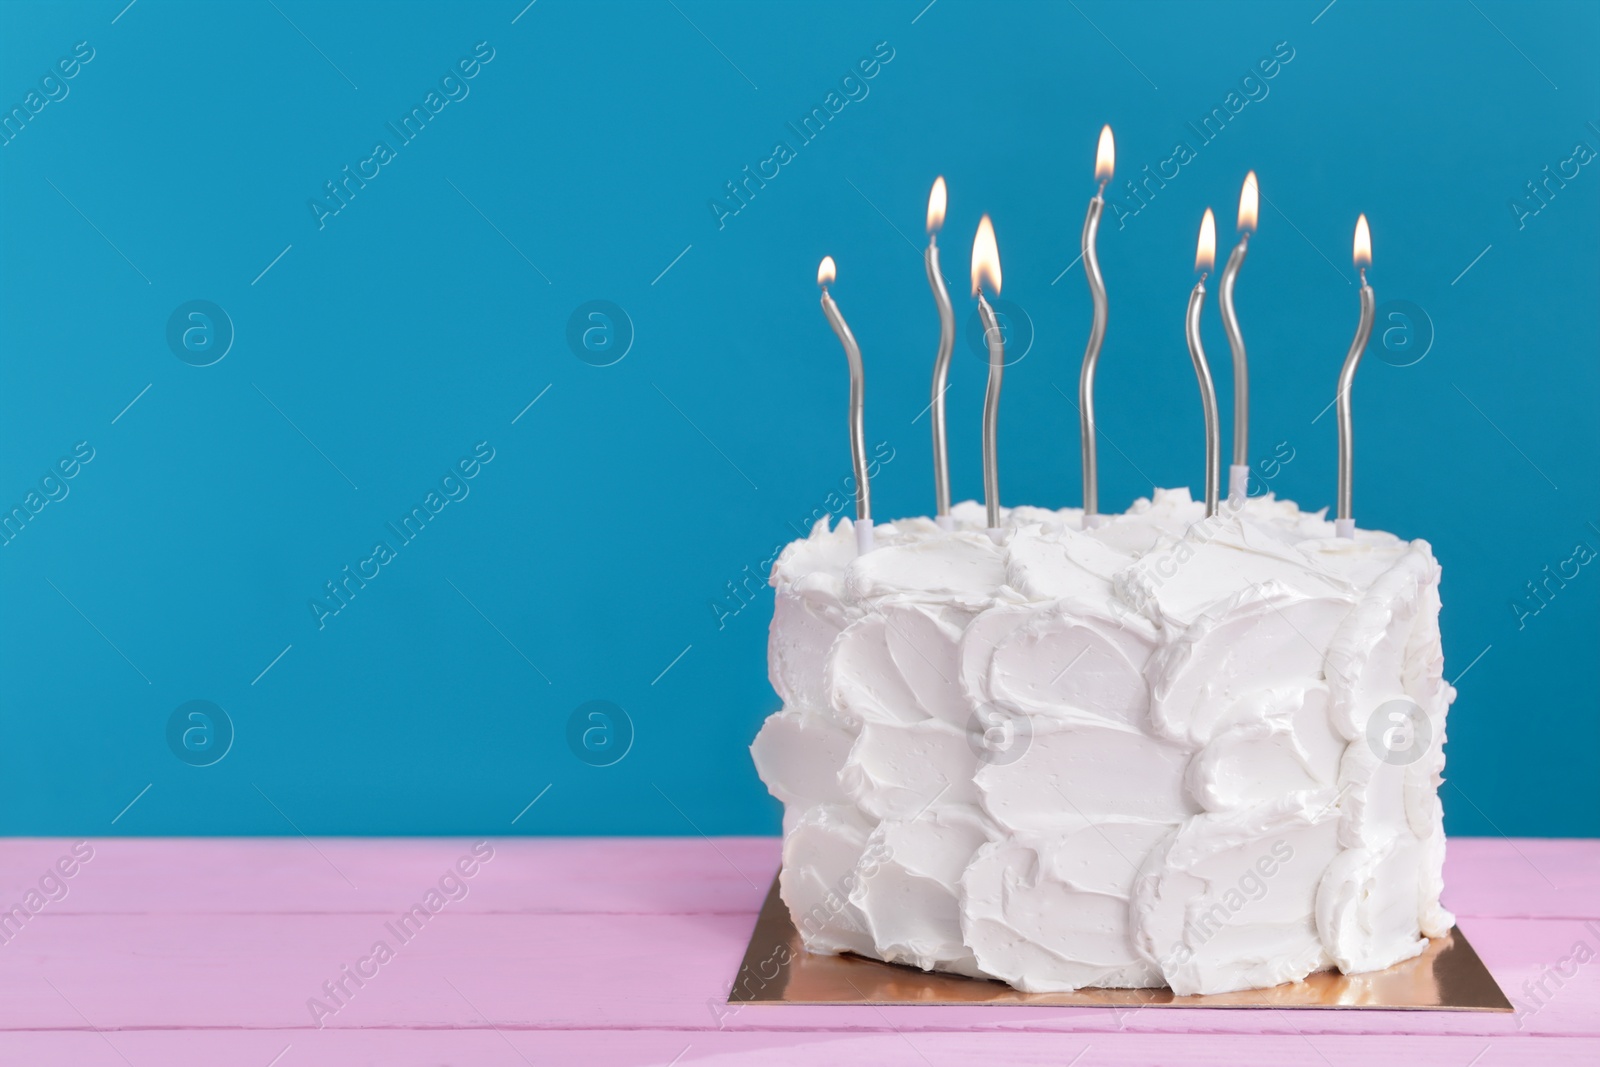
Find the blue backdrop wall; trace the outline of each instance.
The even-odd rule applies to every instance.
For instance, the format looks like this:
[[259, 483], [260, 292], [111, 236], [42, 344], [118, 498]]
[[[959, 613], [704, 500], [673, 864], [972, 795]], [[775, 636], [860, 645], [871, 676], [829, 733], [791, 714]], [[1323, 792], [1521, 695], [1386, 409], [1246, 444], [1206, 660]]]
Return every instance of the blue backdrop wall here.
[[[7, 833], [772, 833], [779, 823], [746, 749], [776, 699], [765, 678], [766, 562], [847, 477], [844, 361], [816, 306], [816, 262], [836, 256], [839, 296], [866, 353], [879, 515], [928, 512], [932, 494], [925, 394], [937, 329], [920, 259], [925, 198], [935, 175], [948, 177], [947, 273], [961, 282], [979, 214], [995, 219], [1015, 337], [1032, 343], [1008, 375], [1001, 445], [1007, 501], [1075, 505], [1081, 490], [1073, 391], [1090, 313], [1077, 244], [1101, 124], [1115, 127], [1119, 167], [1100, 247], [1113, 307], [1100, 379], [1102, 500], [1109, 509], [1200, 476], [1201, 417], [1181, 326], [1199, 217], [1214, 205], [1227, 250], [1241, 178], [1256, 169], [1266, 201], [1238, 298], [1252, 353], [1256, 453], [1288, 455], [1271, 487], [1312, 507], [1333, 501], [1335, 428], [1326, 410], [1357, 313], [1349, 244], [1358, 212], [1371, 218], [1382, 321], [1357, 383], [1359, 520], [1431, 541], [1444, 565], [1446, 675], [1459, 681], [1448, 746], [1447, 822], [1453, 833], [1591, 834], [1600, 829], [1593, 666], [1600, 626], [1596, 411], [1600, 276], [1600, 6], [1580, 3], [978, 3], [732, 4], [709, 2], [419, 4], [101, 0], [2, 7], [0, 496], [10, 518], [0, 555], [0, 829]], [[982, 359], [963, 337], [950, 392], [953, 479], [960, 497], [978, 496]], [[1213, 308], [1204, 327], [1214, 357], [1227, 351]], [[421, 533], [398, 531], [417, 507], [430, 517]], [[1230, 374], [1215, 358], [1227, 423]]]

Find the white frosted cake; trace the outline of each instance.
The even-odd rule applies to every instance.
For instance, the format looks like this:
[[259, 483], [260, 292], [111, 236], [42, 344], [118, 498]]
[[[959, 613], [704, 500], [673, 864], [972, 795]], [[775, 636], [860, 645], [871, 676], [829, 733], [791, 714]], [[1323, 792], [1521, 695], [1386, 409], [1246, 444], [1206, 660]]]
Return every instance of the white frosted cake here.
[[987, 535], [981, 506], [957, 505], [953, 532], [922, 518], [876, 525], [876, 550], [859, 556], [849, 519], [788, 545], [770, 575], [777, 601], [769, 641], [769, 675], [783, 702], [751, 747], [761, 778], [785, 807], [781, 895], [808, 948], [999, 980], [1026, 991], [1165, 986], [1182, 995], [1271, 986], [1326, 969], [1371, 972], [1417, 955], [1455, 922], [1440, 902], [1444, 839], [1439, 798], [1446, 711], [1456, 693], [1442, 678], [1437, 563], [1428, 544], [1368, 530], [1343, 540], [1323, 516], [1265, 496], [1206, 520], [1187, 490], [1170, 490], [1087, 532], [1077, 510], [1011, 509], [999, 542]]

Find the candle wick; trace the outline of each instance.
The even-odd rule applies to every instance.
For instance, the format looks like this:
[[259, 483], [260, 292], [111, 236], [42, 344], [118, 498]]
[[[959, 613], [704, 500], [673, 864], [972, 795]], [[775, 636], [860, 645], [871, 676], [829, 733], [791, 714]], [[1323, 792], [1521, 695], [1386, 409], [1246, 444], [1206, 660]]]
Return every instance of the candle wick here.
[[1096, 197], [1096, 199], [1101, 199], [1109, 181], [1109, 178], [1100, 181]]

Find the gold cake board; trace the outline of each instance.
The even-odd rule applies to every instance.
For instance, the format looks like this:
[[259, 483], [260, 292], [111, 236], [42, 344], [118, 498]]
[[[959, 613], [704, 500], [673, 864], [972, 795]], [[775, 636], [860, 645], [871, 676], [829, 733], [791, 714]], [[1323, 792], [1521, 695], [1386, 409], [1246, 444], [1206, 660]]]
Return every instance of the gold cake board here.
[[1168, 989], [1087, 989], [1056, 993], [1025, 993], [1000, 982], [939, 973], [849, 955], [831, 956], [807, 954], [781, 898], [776, 877], [759, 914], [748, 948], [729, 995], [729, 1003], [780, 1003], [830, 1005], [1003, 1005], [1097, 1007], [1310, 1008], [1511, 1012], [1513, 1007], [1457, 926], [1446, 937], [1433, 939], [1422, 955], [1380, 972], [1344, 976], [1336, 971], [1314, 973], [1304, 980], [1261, 989], [1206, 995], [1175, 995]]

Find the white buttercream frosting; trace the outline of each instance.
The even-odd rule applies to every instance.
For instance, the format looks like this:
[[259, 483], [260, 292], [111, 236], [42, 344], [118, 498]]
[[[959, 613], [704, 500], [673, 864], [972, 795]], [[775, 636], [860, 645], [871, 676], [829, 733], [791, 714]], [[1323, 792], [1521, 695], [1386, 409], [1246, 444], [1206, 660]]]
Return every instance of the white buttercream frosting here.
[[993, 540], [982, 507], [969, 501], [952, 508], [952, 531], [922, 518], [876, 524], [874, 551], [859, 556], [849, 519], [788, 545], [776, 563], [768, 668], [784, 708], [768, 719], [751, 749], [760, 775], [786, 809], [781, 894], [811, 952], [849, 952], [919, 967], [1000, 979], [1030, 992], [1097, 986], [1169, 986], [1178, 993], [1212, 993], [1299, 980], [1315, 970], [1374, 971], [1415, 955], [1455, 922], [1440, 903], [1444, 840], [1439, 799], [1446, 711], [1455, 694], [1442, 677], [1437, 564], [1427, 543], [1366, 531], [1340, 539], [1325, 517], [1267, 495], [1208, 520], [1186, 489], [1161, 491], [1090, 531], [1078, 510], [1010, 509]]

